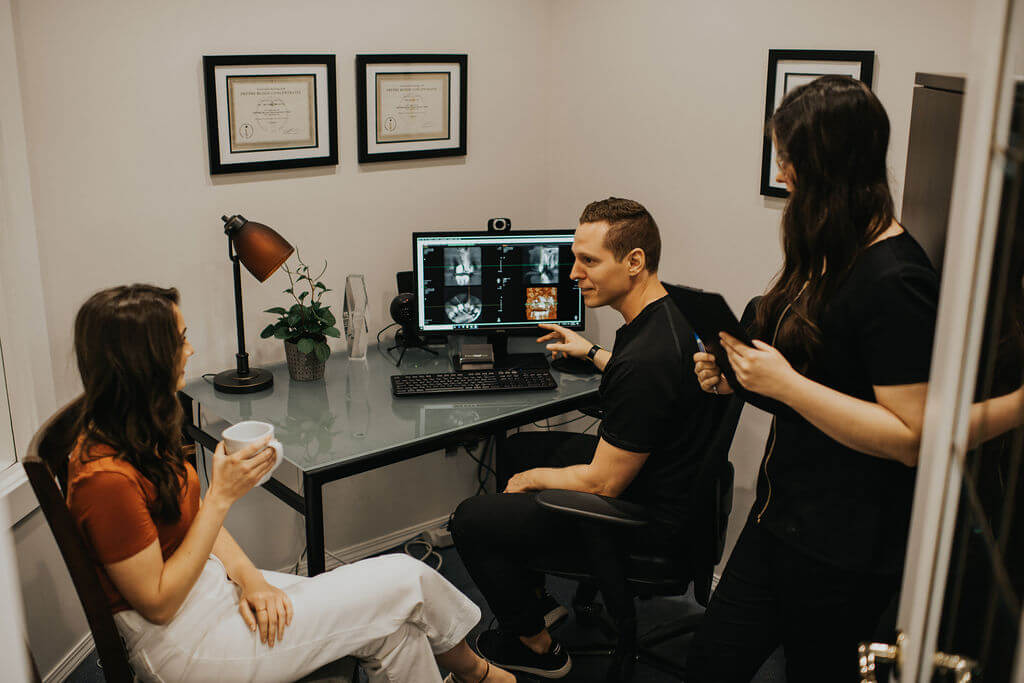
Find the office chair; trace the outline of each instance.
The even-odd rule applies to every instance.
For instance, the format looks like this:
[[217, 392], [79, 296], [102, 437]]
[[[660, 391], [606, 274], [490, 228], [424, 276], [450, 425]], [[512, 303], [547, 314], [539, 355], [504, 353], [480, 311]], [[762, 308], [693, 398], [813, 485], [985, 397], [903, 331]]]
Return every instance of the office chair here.
[[[34, 436], [23, 462], [25, 472], [59, 548], [85, 612], [105, 679], [109, 683], [132, 683], [135, 679], [123, 641], [117, 628], [85, 542], [67, 506], [64, 493], [67, 489], [67, 460], [75, 442], [74, 428], [77, 416], [77, 400], [61, 409], [47, 420]], [[355, 680], [355, 659], [345, 658], [330, 664], [302, 679], [302, 681], [336, 681], [340, 683], [350, 683]], [[53, 471], [48, 463], [62, 463], [63, 467], [55, 467]]]
[[[569, 650], [573, 656], [611, 656], [606, 679], [609, 683], [631, 680], [636, 660], [682, 679], [685, 667], [654, 652], [653, 648], [670, 639], [696, 631], [703, 614], [691, 614], [658, 626], [638, 640], [634, 598], [644, 599], [656, 596], [683, 596], [692, 583], [697, 602], [705, 608], [709, 602], [713, 571], [723, 555], [728, 517], [731, 510], [734, 470], [728, 455], [744, 401], [734, 395], [718, 399], [714, 416], [716, 427], [693, 486], [693, 531], [684, 558], [645, 552], [622, 553], [615, 531], [647, 525], [648, 521], [644, 507], [626, 501], [577, 491], [551, 490], [539, 492], [538, 503], [551, 510], [579, 519], [590, 557], [572, 567], [565, 565], [563, 560], [539, 557], [530, 564], [533, 570], [581, 582], [573, 603], [578, 623], [597, 627], [614, 642], [583, 650]], [[599, 589], [602, 593], [611, 622], [602, 618], [600, 606], [593, 603]]]

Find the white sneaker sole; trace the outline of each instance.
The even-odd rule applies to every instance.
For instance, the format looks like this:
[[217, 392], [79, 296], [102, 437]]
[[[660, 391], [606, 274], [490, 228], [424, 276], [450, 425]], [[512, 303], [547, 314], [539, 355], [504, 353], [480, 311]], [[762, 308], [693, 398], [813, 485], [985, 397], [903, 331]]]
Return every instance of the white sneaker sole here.
[[544, 620], [545, 628], [548, 629], [563, 621], [568, 617], [569, 613], [568, 609], [562, 605], [559, 606], [551, 610], [544, 615]]
[[519, 665], [505, 664], [491, 659], [492, 663], [508, 671], [516, 671], [529, 674], [540, 678], [553, 679], [559, 679], [565, 677], [571, 671], [572, 665], [571, 657], [567, 655], [567, 661], [562, 667], [556, 670], [540, 669]]

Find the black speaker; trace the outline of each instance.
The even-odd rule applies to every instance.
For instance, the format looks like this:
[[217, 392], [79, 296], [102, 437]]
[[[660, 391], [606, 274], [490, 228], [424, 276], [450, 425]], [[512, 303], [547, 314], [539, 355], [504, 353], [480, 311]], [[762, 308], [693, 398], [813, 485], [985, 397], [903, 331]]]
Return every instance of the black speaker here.
[[414, 271], [400, 271], [396, 273], [396, 279], [397, 291], [400, 293], [413, 293], [415, 290], [415, 286]]
[[487, 228], [489, 232], [511, 232], [511, 222], [509, 218], [498, 217], [489, 219], [487, 223]]
[[415, 295], [409, 292], [401, 292], [393, 299], [390, 305], [390, 312], [393, 319], [400, 327], [399, 331], [395, 334], [395, 344], [388, 351], [389, 355], [392, 350], [399, 349], [400, 353], [397, 363], [399, 367], [406, 351], [410, 348], [420, 348], [436, 356], [437, 352], [428, 348], [426, 340], [420, 335], [417, 326], [418, 320]]

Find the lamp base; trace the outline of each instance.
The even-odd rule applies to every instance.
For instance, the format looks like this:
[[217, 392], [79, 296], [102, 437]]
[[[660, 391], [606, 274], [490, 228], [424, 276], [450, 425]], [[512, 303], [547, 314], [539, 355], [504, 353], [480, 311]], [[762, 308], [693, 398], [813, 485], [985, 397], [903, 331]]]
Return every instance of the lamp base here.
[[228, 370], [218, 373], [214, 378], [214, 386], [216, 390], [226, 393], [240, 394], [257, 392], [270, 388], [273, 384], [273, 375], [269, 371], [258, 368], [250, 368], [249, 374], [245, 376], [239, 376], [237, 369]]

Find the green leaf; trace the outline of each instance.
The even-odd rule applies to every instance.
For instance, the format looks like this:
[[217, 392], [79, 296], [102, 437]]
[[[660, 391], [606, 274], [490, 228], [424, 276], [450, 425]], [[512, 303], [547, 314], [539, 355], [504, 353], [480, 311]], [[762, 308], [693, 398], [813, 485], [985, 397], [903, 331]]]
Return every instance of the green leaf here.
[[276, 327], [276, 324], [270, 324], [265, 328], [261, 331], [260, 336], [262, 338], [268, 338], [274, 335]]
[[340, 332], [337, 328], [332, 326], [327, 328], [323, 330], [323, 334], [327, 336], [332, 337], [338, 338], [341, 336]]
[[300, 301], [303, 301], [309, 294], [309, 292], [305, 292], [300, 293], [298, 297]]
[[291, 313], [287, 315], [287, 323], [291, 326], [296, 326], [300, 322], [302, 315], [295, 313]]
[[315, 343], [312, 339], [306, 338], [302, 338], [297, 342], [297, 346], [300, 352], [307, 354], [314, 350]]
[[279, 307], [272, 307], [274, 308], [267, 309], [263, 312], [279, 315], [285, 315], [287, 312], [285, 308]]
[[320, 282], [316, 282], [315, 285], [314, 285], [316, 289], [327, 291], [327, 287]]
[[294, 293], [292, 288], [290, 287], [286, 289], [285, 288], [284, 293], [292, 294]]
[[289, 310], [289, 314], [301, 315], [305, 308], [302, 304], [296, 303], [291, 306]]
[[320, 361], [324, 362], [329, 358], [331, 351], [327, 344], [323, 342], [319, 342], [315, 344], [315, 351], [317, 356]]
[[291, 335], [289, 329], [286, 327], [280, 327], [274, 331], [274, 337], [280, 339], [288, 339]]
[[321, 309], [319, 317], [325, 323], [330, 326], [334, 326], [337, 322], [335, 316], [327, 308]]

